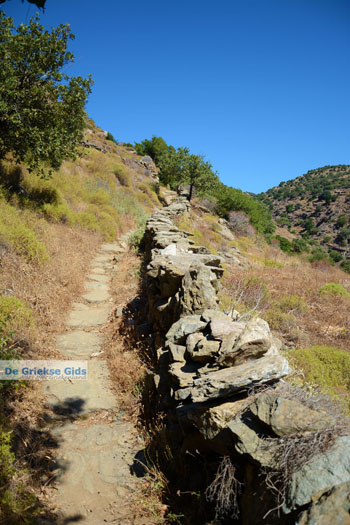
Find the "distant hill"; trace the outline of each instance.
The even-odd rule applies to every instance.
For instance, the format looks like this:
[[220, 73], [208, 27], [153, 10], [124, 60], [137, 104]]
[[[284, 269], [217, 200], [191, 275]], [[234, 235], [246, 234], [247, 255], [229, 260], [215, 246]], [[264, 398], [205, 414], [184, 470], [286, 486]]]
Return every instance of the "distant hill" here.
[[327, 166], [309, 171], [304, 175], [286, 182], [281, 182], [278, 186], [256, 196], [260, 201], [267, 205], [278, 225], [287, 229], [292, 233], [303, 237], [311, 242], [316, 241], [327, 251], [336, 262], [350, 258], [350, 165], [340, 165], [336, 166]]

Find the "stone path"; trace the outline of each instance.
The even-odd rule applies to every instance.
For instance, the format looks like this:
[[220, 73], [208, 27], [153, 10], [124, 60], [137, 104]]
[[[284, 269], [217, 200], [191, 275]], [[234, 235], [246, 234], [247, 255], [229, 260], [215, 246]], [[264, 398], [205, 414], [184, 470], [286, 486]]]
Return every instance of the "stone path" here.
[[136, 453], [141, 448], [134, 427], [123, 420], [116, 407], [116, 402], [111, 387], [107, 363], [102, 359], [100, 327], [106, 323], [113, 306], [109, 288], [109, 278], [116, 254], [125, 251], [123, 242], [102, 245], [99, 253], [91, 263], [91, 271], [85, 284], [86, 293], [82, 297], [81, 302], [75, 303], [66, 323], [67, 331], [57, 337], [56, 344], [64, 359], [88, 360], [88, 380], [76, 381], [46, 381], [43, 386], [53, 423], [51, 433], [58, 443], [55, 469], [53, 473], [56, 477], [56, 491], [55, 502], [59, 510], [59, 523], [65, 524], [78, 522], [84, 524], [101, 524], [106, 523], [125, 524], [144, 523], [140, 520], [134, 521], [130, 515], [130, 499], [136, 482], [130, 471]]

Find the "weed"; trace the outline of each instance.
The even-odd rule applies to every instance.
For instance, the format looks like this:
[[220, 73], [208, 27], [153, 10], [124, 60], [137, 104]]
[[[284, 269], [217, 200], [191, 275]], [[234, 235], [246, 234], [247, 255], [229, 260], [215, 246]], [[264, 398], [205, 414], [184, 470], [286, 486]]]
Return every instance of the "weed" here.
[[215, 503], [215, 519], [219, 519], [228, 516], [232, 518], [238, 518], [239, 512], [238, 498], [242, 488], [242, 483], [239, 482], [235, 476], [236, 470], [235, 466], [232, 464], [229, 456], [224, 456], [219, 465], [215, 478], [206, 490], [205, 494], [208, 501]]

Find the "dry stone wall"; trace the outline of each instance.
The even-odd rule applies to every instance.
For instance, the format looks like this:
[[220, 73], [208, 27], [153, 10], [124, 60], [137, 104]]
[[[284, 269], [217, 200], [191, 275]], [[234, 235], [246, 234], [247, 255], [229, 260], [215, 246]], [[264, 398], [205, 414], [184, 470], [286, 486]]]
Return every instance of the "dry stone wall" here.
[[[319, 514], [318, 501], [324, 513], [333, 511], [337, 499], [349, 521], [350, 500], [344, 496], [350, 481], [350, 435], [333, 436], [327, 452], [315, 447], [310, 452], [311, 457], [291, 474], [283, 488], [280, 512], [270, 512], [275, 505], [271, 496], [267, 496], [267, 488], [260, 473], [278, 471], [281, 454], [281, 443], [296, 439], [303, 440], [307, 436], [321, 436], [323, 431], [330, 434], [336, 423], [331, 417], [283, 395], [283, 377], [291, 372], [287, 359], [280, 352], [281, 342], [272, 335], [268, 323], [259, 317], [242, 321], [237, 311], [230, 317], [218, 309], [218, 291], [223, 270], [221, 258], [203, 247], [195, 246], [190, 233], [179, 230], [173, 222], [175, 216], [187, 213], [190, 205], [186, 198], [180, 197], [168, 206], [156, 212], [147, 223], [145, 241], [147, 261], [146, 286], [148, 296], [149, 320], [153, 327], [158, 360], [154, 382], [158, 397], [180, 439], [185, 443], [190, 435], [199, 448], [204, 442], [206, 449], [222, 456], [229, 455], [243, 473], [245, 489], [241, 499], [241, 523], [295, 523], [299, 516], [302, 524], [315, 523], [313, 516]], [[263, 384], [272, 386], [258, 395], [250, 393]], [[331, 504], [327, 510], [327, 493]], [[267, 512], [269, 516], [268, 522], [264, 517]]]

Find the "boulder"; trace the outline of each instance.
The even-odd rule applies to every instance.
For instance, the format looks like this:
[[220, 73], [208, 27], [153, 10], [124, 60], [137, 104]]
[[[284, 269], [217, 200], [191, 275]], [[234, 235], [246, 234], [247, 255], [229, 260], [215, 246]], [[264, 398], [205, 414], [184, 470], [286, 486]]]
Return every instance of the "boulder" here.
[[219, 310], [213, 309], [206, 309], [202, 312], [201, 316], [202, 320], [207, 322], [216, 321], [236, 321], [239, 315], [238, 311], [234, 311], [232, 316], [230, 316]]
[[168, 347], [170, 360], [173, 362], [178, 362], [183, 363], [186, 361], [184, 356], [186, 351], [186, 347], [181, 345], [177, 345], [171, 342], [168, 342], [167, 347]]
[[190, 315], [181, 318], [173, 324], [169, 330], [166, 335], [166, 339], [171, 342], [181, 344], [185, 342], [188, 335], [197, 332], [202, 331], [208, 324], [202, 321], [199, 315]]
[[193, 361], [198, 362], [204, 363], [208, 362], [218, 353], [220, 346], [220, 341], [207, 340], [204, 336], [199, 338], [196, 345], [193, 347], [192, 343], [190, 346], [191, 350], [187, 347], [188, 352], [190, 356]]
[[301, 468], [292, 474], [291, 480], [287, 491], [286, 500], [283, 507], [283, 512], [288, 513], [297, 508], [311, 502], [315, 494], [328, 488], [350, 481], [350, 436], [339, 436], [334, 442], [329, 449], [321, 453], [315, 455]]
[[185, 274], [182, 283], [182, 291], [180, 301], [182, 314], [187, 315], [194, 313], [200, 313], [207, 309], [215, 309], [218, 304], [217, 292], [214, 284], [217, 280], [216, 276], [210, 269], [210, 268], [200, 263], [193, 263]]
[[[237, 338], [235, 338], [235, 332], [228, 336], [221, 348], [218, 363], [223, 366], [231, 366], [238, 365], [248, 360], [260, 358], [268, 351], [272, 344], [273, 340], [268, 323], [260, 318], [257, 318], [245, 324], [244, 329], [240, 331]], [[237, 326], [241, 327], [245, 323], [236, 323]]]
[[231, 350], [236, 342], [238, 338], [246, 327], [246, 323], [240, 322], [235, 322], [227, 317], [226, 319], [222, 319], [214, 318], [210, 323], [210, 328], [211, 334], [214, 339], [218, 339], [224, 343], [223, 348], [224, 348], [223, 353]]
[[253, 429], [249, 421], [247, 423], [239, 418], [237, 418], [227, 424], [227, 428], [231, 433], [234, 439], [234, 449], [240, 454], [248, 455], [251, 459], [262, 467], [274, 468], [277, 464], [277, 447], [275, 447], [268, 441], [260, 437], [258, 432]]
[[250, 408], [251, 412], [255, 415], [260, 422], [266, 425], [279, 437], [291, 436], [311, 431], [319, 431], [334, 427], [334, 421], [331, 417], [311, 409], [296, 401], [283, 398], [272, 392], [267, 392], [258, 396]]
[[194, 380], [194, 385], [190, 393], [192, 402], [202, 402], [210, 399], [226, 397], [235, 393], [250, 389], [254, 386], [276, 381], [290, 373], [290, 369], [287, 360], [279, 354], [266, 356], [261, 359], [244, 363], [235, 367], [226, 368], [206, 374]]
[[331, 524], [338, 525], [350, 525], [350, 482], [346, 482], [332, 488], [313, 497], [312, 505], [298, 517], [298, 525], [327, 525]]
[[169, 373], [172, 379], [176, 386], [180, 388], [185, 388], [193, 385], [193, 381], [196, 376], [198, 368], [198, 365], [191, 364], [187, 363], [176, 362], [169, 365]]

